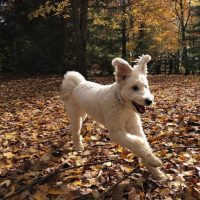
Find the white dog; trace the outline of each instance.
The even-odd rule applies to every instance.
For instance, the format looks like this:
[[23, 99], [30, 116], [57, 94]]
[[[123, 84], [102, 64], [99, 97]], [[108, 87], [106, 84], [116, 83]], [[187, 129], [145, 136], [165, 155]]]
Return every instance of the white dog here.
[[153, 153], [150, 147], [145, 134], [144, 134], [139, 114], [145, 112], [145, 106], [148, 106], [152, 104], [154, 98], [150, 92], [147, 79], [147, 64], [151, 58], [149, 55], [144, 55], [135, 61], [138, 63], [132, 68], [127, 61], [120, 58], [113, 59], [112, 64], [115, 68], [115, 74], [116, 82], [110, 85], [102, 85], [92, 82], [86, 81], [84, 77], [80, 73], [72, 71], [65, 74], [61, 89], [61, 97], [65, 105], [66, 110], [70, 119], [71, 123], [70, 131], [72, 135], [72, 140], [77, 151], [83, 150], [83, 146], [80, 135], [82, 124], [87, 114], [103, 125], [109, 130], [110, 138], [113, 142], [117, 143], [128, 149], [141, 158], [146, 168], [157, 178], [165, 178], [165, 175], [161, 172], [159, 168], [162, 164], [162, 163]]

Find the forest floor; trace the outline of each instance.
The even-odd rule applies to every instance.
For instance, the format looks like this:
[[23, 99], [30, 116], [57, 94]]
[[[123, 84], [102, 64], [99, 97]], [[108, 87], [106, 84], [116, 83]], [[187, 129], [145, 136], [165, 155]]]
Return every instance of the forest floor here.
[[[161, 158], [164, 164], [162, 170], [168, 175], [168, 180], [164, 182], [154, 180], [137, 157], [127, 150], [111, 142], [108, 137], [109, 134], [105, 128], [90, 118], [85, 120], [82, 131], [85, 150], [80, 153], [74, 151], [68, 132], [70, 123], [59, 96], [59, 88], [62, 78], [61, 76], [36, 76], [30, 77], [4, 76], [0, 77], [0, 199], [6, 199], [6, 196], [15, 195], [10, 199], [19, 200], [29, 199], [34, 200], [62, 200], [83, 199], [87, 200], [96, 198], [103, 194], [105, 199], [154, 200], [200, 200], [200, 142], [199, 138], [200, 130], [200, 76], [166, 76], [149, 76], [151, 90], [155, 97], [155, 104], [148, 108], [146, 113], [142, 115], [143, 127], [150, 143], [156, 155]], [[95, 77], [90, 79], [104, 84], [113, 82], [112, 78]], [[27, 190], [16, 192], [18, 190], [27, 186]], [[69, 167], [85, 165], [85, 166], [72, 169]], [[132, 173], [120, 182], [123, 177], [130, 172]], [[44, 178], [48, 173], [53, 175]], [[110, 160], [104, 163], [97, 162]], [[44, 180], [40, 181], [42, 176]], [[32, 184], [35, 179], [36, 183]]]

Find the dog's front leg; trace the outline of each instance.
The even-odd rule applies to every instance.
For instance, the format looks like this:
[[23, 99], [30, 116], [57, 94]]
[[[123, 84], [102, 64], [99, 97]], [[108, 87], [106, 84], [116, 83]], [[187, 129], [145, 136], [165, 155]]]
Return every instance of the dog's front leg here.
[[119, 144], [128, 149], [141, 158], [145, 166], [154, 177], [158, 179], [166, 179], [166, 177], [162, 171], [158, 168], [162, 165], [162, 163], [153, 153], [147, 142], [142, 139], [144, 138], [127, 133], [118, 131], [114, 133], [113, 131], [110, 136], [111, 140]]
[[111, 132], [110, 139], [111, 137], [111, 140], [119, 144], [133, 152], [135, 154], [142, 159], [144, 163], [148, 164], [149, 166], [158, 167], [162, 165], [162, 163], [153, 153], [151, 149], [147, 143], [142, 137], [137, 136], [121, 131], [117, 131], [115, 132]]
[[[129, 121], [132, 123], [130, 125], [129, 123], [130, 131], [132, 131], [132, 134], [136, 135], [143, 138], [149, 148], [151, 148], [148, 143], [147, 138], [143, 130], [142, 123], [140, 117], [136, 115], [134, 119], [133, 117], [133, 121]], [[158, 178], [165, 179], [166, 177], [162, 171], [157, 167], [154, 167], [150, 165], [147, 163], [145, 163], [145, 159], [144, 161], [143, 159], [145, 167], [150, 171], [155, 178]]]
[[134, 115], [133, 118], [130, 119], [127, 124], [127, 132], [137, 136], [142, 137], [145, 142], [147, 142], [147, 144], [148, 146], [149, 144], [147, 140], [147, 138], [143, 130], [142, 123], [139, 115]]

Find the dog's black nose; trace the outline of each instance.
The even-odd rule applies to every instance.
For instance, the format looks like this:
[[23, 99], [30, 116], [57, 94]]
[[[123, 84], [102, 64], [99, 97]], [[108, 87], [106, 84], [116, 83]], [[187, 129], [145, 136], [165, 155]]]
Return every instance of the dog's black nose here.
[[147, 105], [151, 105], [153, 101], [149, 99], [145, 99], [146, 106]]

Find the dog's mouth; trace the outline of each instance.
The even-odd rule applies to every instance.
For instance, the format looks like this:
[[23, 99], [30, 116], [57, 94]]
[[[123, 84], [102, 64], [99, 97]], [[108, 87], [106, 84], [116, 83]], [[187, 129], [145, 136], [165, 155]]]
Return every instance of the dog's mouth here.
[[132, 103], [135, 107], [139, 113], [143, 114], [145, 111], [145, 106], [139, 104], [133, 101], [132, 102]]

